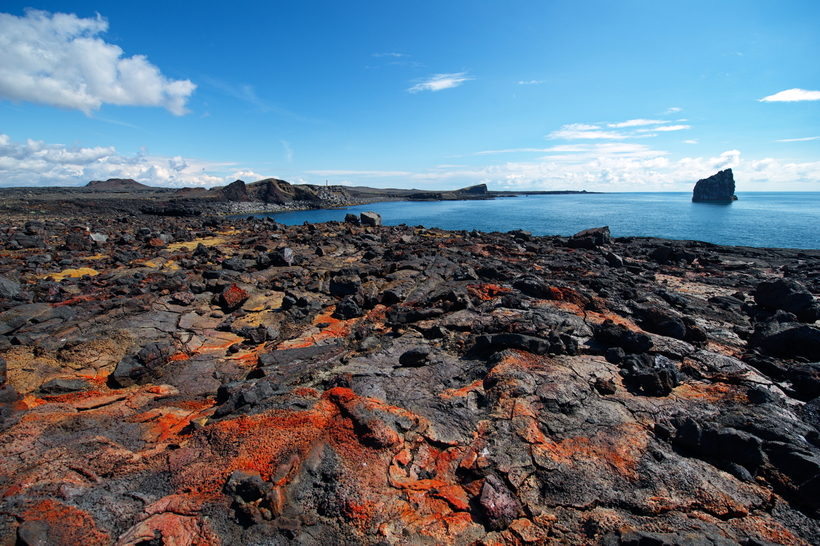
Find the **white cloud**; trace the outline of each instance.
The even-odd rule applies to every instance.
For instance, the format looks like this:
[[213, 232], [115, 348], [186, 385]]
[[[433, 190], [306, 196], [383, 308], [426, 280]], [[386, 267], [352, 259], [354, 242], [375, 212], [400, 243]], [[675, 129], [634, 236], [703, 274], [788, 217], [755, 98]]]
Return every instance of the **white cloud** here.
[[252, 171], [248, 170], [241, 170], [243, 171], [238, 171], [224, 178], [225, 182], [232, 182], [236, 180], [241, 180], [245, 182], [253, 182], [271, 177], [261, 175]]
[[373, 53], [372, 56], [375, 57], [406, 57], [410, 55], [398, 53]]
[[29, 9], [23, 17], [0, 13], [0, 98], [16, 101], [26, 101], [82, 111], [87, 114], [99, 109], [103, 103], [136, 106], [162, 106], [175, 115], [189, 113], [185, 106], [196, 85], [188, 80], [168, 80], [143, 54], [123, 58], [123, 50], [96, 37], [108, 30], [108, 22], [99, 15], [95, 18], [80, 18], [73, 14], [52, 13]]
[[795, 88], [776, 93], [758, 100], [762, 102], [784, 102], [807, 101], [820, 100], [820, 91], [812, 91]]
[[438, 91], [459, 86], [464, 82], [475, 78], [467, 76], [465, 72], [460, 73], [446, 74], [438, 74], [431, 76], [408, 89], [409, 93], [416, 93], [420, 91]]
[[[164, 186], [173, 187], [222, 185], [236, 179], [233, 175], [227, 176], [211, 173], [224, 171], [231, 165], [203, 162], [192, 158], [153, 156], [144, 151], [132, 156], [119, 155], [114, 147], [69, 147], [59, 144], [50, 144], [30, 139], [23, 143], [13, 141], [8, 135], [0, 134], [0, 178], [3, 186], [15, 187], [38, 186], [82, 186], [93, 180], [104, 180], [110, 178], [129, 178], [151, 186]], [[264, 177], [251, 172], [246, 179], [258, 180]]]
[[798, 138], [790, 139], [785, 139], [777, 140], [777, 142], [788, 142], [807, 141], [819, 139], [820, 139], [820, 136], [817, 136], [813, 137]]
[[546, 138], [551, 139], [562, 139], [566, 140], [583, 139], [619, 139], [628, 138], [628, 136], [619, 132], [605, 131], [600, 131], [598, 126], [582, 124], [571, 124], [560, 127], [562, 128], [549, 134]]
[[639, 126], [652, 125], [668, 123], [668, 121], [660, 120], [634, 119], [623, 122], [611, 124], [608, 124], [608, 127], [613, 128], [621, 128]]
[[660, 131], [665, 132], [683, 130], [692, 128], [690, 125], [674, 125], [670, 126], [662, 126], [650, 129], [638, 129], [637, 132]]
[[519, 81], [518, 84], [521, 85], [534, 85], [544, 83], [545, 80], [532, 80], [530, 81]]
[[[544, 150], [548, 154], [534, 160], [473, 165], [440, 165], [420, 172], [378, 171], [313, 171], [312, 183], [322, 183], [326, 176], [348, 176], [356, 185], [366, 176], [369, 185], [428, 189], [457, 188], [486, 182], [492, 190], [562, 190], [615, 191], [666, 191], [691, 192], [697, 180], [707, 177], [722, 169], [732, 167], [739, 191], [767, 191], [820, 190], [820, 161], [809, 163], [781, 163], [771, 158], [744, 160], [739, 150], [726, 151], [715, 157], [687, 157], [677, 160], [671, 159], [666, 151], [653, 150], [648, 145], [631, 142], [561, 144]], [[513, 152], [518, 150], [506, 150], [495, 153]]]
[[460, 187], [481, 182], [487, 183], [491, 189], [530, 190], [648, 191], [667, 191], [690, 192], [697, 181], [725, 168], [732, 168], [739, 191], [792, 190], [819, 190], [820, 162], [782, 164], [770, 158], [759, 160], [743, 160], [738, 150], [727, 151], [714, 158], [685, 158], [674, 161], [665, 156], [667, 152], [653, 150], [643, 145], [620, 143], [555, 147], [557, 152], [564, 151], [568, 153], [545, 156], [538, 161], [510, 162], [500, 165], [439, 169], [429, 173], [417, 173], [408, 178], [416, 184], [425, 182], [437, 188], [446, 182], [452, 187]]
[[664, 112], [666, 114], [676, 113], [682, 111], [682, 108], [676, 107], [671, 107]]
[[687, 140], [683, 141], [683, 143], [690, 144], [697, 144], [698, 142], [698, 140], [694, 139], [690, 139], [692, 140]]
[[714, 168], [719, 169], [734, 168], [739, 164], [740, 156], [740, 151], [735, 150], [723, 152], [718, 158], [711, 158], [709, 161]]

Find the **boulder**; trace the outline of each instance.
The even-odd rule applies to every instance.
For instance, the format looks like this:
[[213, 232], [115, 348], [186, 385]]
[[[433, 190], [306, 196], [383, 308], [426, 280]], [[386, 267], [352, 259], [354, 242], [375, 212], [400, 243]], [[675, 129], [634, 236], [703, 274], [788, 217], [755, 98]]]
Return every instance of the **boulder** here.
[[767, 282], [760, 282], [754, 295], [755, 302], [762, 307], [777, 310], [783, 310], [794, 314], [800, 322], [813, 323], [820, 318], [820, 306], [811, 293], [800, 283], [794, 280], [785, 278]]
[[569, 239], [568, 244], [569, 248], [579, 248], [592, 249], [609, 243], [611, 239], [609, 227], [605, 225], [604, 227], [587, 229], [580, 232], [574, 235]]
[[757, 325], [749, 341], [750, 348], [755, 348], [769, 356], [783, 358], [805, 358], [815, 362], [820, 361], [820, 330], [806, 324], [802, 324], [794, 320], [794, 316], [779, 310], [771, 319], [764, 323]]
[[362, 225], [375, 226], [382, 226], [382, 220], [381, 215], [375, 212], [369, 211], [361, 213], [360, 217]]
[[709, 178], [702, 179], [697, 182], [693, 191], [692, 202], [730, 202], [736, 200], [735, 189], [735, 183], [733, 177], [732, 169], [727, 169], [717, 173]]
[[18, 282], [8, 278], [0, 276], [0, 298], [8, 299], [12, 299], [20, 294], [22, 290], [20, 285]]

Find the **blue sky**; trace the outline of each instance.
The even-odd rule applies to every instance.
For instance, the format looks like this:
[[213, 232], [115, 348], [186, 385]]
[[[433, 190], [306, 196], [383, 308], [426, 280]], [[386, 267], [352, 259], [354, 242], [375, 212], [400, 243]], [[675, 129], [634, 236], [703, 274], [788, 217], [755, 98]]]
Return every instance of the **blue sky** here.
[[485, 182], [493, 190], [690, 191], [697, 180], [731, 166], [739, 191], [820, 191], [820, 1], [680, 1], [608, 0], [473, 2], [460, 1], [236, 2], [5, 2], [0, 6], [0, 186], [83, 185], [91, 180], [120, 177], [158, 186], [215, 186], [276, 176], [294, 183], [338, 184], [448, 190]]

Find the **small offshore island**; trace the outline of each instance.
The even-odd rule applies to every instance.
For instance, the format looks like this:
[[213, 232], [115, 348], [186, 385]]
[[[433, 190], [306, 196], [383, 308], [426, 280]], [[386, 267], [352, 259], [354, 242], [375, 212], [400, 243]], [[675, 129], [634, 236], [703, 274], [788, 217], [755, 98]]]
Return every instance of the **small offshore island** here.
[[[593, 226], [570, 237], [382, 225], [378, 214], [348, 215], [345, 221], [286, 226], [269, 218], [225, 216], [263, 207], [294, 210], [400, 198], [390, 190], [296, 185], [272, 179], [210, 190], [151, 189], [132, 181], [110, 180], [79, 188], [0, 189], [0, 543], [19, 546], [276, 545], [536, 545], [809, 546], [820, 541], [820, 250], [765, 249], [638, 237], [612, 238], [608, 228]], [[434, 198], [487, 198], [486, 187], [476, 186]]]
[[697, 182], [693, 191], [693, 202], [729, 203], [738, 199], [735, 193], [735, 183], [732, 171], [731, 169], [726, 169], [715, 174], [705, 179], [702, 179]]

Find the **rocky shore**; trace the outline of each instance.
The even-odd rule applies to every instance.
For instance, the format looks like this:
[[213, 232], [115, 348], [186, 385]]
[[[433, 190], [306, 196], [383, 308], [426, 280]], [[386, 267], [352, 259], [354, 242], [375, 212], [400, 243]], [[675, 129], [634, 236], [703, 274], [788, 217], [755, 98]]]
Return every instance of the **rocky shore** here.
[[607, 228], [591, 229], [569, 238], [370, 225], [349, 221], [287, 227], [268, 219], [215, 217], [206, 209], [198, 215], [159, 215], [102, 203], [61, 216], [43, 202], [6, 208], [0, 228], [0, 545], [451, 545], [599, 544], [614, 545], [809, 545], [820, 541], [820, 251], [726, 247], [697, 242], [610, 237]]

